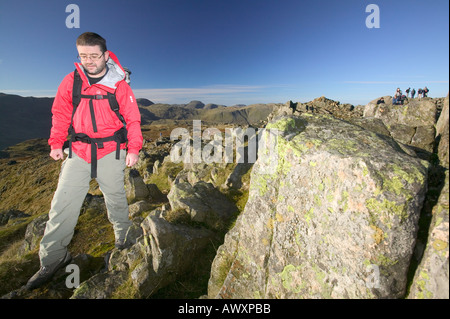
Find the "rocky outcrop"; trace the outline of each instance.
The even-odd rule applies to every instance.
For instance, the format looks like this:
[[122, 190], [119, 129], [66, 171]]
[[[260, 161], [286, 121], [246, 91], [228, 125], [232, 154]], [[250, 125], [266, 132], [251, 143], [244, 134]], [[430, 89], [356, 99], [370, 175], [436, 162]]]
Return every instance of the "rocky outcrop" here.
[[[72, 299], [101, 299], [112, 298], [120, 286], [129, 285], [134, 292], [133, 298], [148, 298], [162, 288], [173, 282], [191, 268], [196, 259], [215, 234], [206, 228], [190, 227], [186, 225], [171, 223], [166, 220], [162, 209], [157, 209], [149, 214], [137, 228], [142, 228], [141, 234], [130, 248], [121, 251], [114, 249], [108, 260], [107, 271], [98, 274], [85, 281], [74, 292]], [[136, 229], [130, 231], [137, 233]]]
[[220, 247], [212, 266], [208, 290], [208, 298], [401, 298], [406, 294], [407, 273], [415, 242], [420, 212], [427, 188], [427, 167], [425, 162], [404, 152], [394, 141], [340, 120], [326, 116], [304, 114], [297, 117], [286, 117], [275, 119], [266, 127], [279, 129], [280, 134], [277, 147], [279, 156], [276, 172], [269, 174], [261, 153], [252, 170], [249, 200], [244, 211], [239, 217], [234, 228], [227, 233], [224, 244]]
[[427, 98], [420, 100], [416, 99], [408, 101], [403, 105], [392, 105], [390, 97], [384, 97], [384, 103], [379, 103], [380, 99], [374, 100], [367, 104], [364, 110], [365, 123], [372, 121], [374, 119], [380, 119], [389, 132], [389, 135], [399, 142], [412, 147], [419, 152], [425, 152], [429, 156], [434, 150], [436, 130], [435, 127], [437, 112], [437, 104], [432, 100]]

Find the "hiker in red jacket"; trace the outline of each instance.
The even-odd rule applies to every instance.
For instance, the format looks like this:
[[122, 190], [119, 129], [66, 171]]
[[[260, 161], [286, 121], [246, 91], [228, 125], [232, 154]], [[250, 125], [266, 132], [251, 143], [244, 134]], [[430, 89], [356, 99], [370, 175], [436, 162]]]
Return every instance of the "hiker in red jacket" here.
[[72, 259], [66, 247], [71, 241], [83, 201], [88, 191], [91, 178], [96, 178], [105, 199], [109, 219], [113, 225], [117, 248], [121, 249], [125, 247], [125, 235], [131, 223], [128, 216], [128, 206], [124, 185], [124, 170], [126, 166], [133, 167], [138, 161], [138, 156], [143, 141], [140, 125], [141, 118], [134, 94], [126, 81], [126, 74], [115, 55], [106, 49], [106, 41], [98, 34], [87, 32], [78, 37], [76, 45], [81, 63], [75, 63], [77, 69], [65, 77], [60, 85], [52, 107], [52, 125], [49, 142], [51, 149], [50, 156], [55, 160], [63, 159], [63, 149], [69, 132], [70, 136], [68, 151], [69, 155], [62, 163], [58, 186], [53, 198], [44, 235], [41, 241], [39, 253], [41, 268], [27, 283], [27, 289], [33, 289], [50, 280], [55, 272], [69, 263]]

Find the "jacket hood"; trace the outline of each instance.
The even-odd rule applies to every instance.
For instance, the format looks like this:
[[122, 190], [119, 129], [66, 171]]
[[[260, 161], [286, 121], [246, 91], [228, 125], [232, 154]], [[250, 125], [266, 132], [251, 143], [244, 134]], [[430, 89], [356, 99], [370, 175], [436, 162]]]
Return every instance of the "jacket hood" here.
[[[102, 85], [113, 90], [116, 89], [120, 81], [125, 80], [126, 76], [125, 72], [119, 62], [115, 54], [108, 50], [109, 54], [109, 58], [106, 63], [107, 68], [108, 70], [106, 74], [101, 81], [96, 84]], [[88, 83], [88, 80], [83, 67], [82, 64], [77, 62], [75, 64], [81, 76], [82, 80]]]

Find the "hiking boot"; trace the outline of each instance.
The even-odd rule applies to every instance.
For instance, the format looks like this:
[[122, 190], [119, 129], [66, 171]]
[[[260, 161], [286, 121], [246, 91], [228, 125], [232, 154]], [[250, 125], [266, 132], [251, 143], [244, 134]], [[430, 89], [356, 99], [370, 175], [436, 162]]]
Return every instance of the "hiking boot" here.
[[29, 290], [32, 290], [41, 286], [49, 281], [57, 271], [71, 262], [72, 258], [68, 251], [65, 256], [62, 260], [55, 262], [47, 266], [42, 266], [37, 273], [30, 278], [25, 287]]
[[115, 247], [119, 250], [124, 250], [122, 249], [128, 248], [130, 247], [130, 243], [128, 242], [124, 239], [116, 239], [115, 243]]

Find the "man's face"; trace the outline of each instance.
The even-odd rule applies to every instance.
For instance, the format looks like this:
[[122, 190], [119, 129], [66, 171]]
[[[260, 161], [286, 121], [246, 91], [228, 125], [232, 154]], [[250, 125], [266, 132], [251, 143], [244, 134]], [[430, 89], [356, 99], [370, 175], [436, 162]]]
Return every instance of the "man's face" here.
[[77, 48], [81, 62], [84, 69], [88, 75], [94, 78], [103, 76], [106, 72], [106, 62], [109, 58], [109, 51], [103, 53], [100, 48], [97, 44], [96, 46], [77, 46]]

